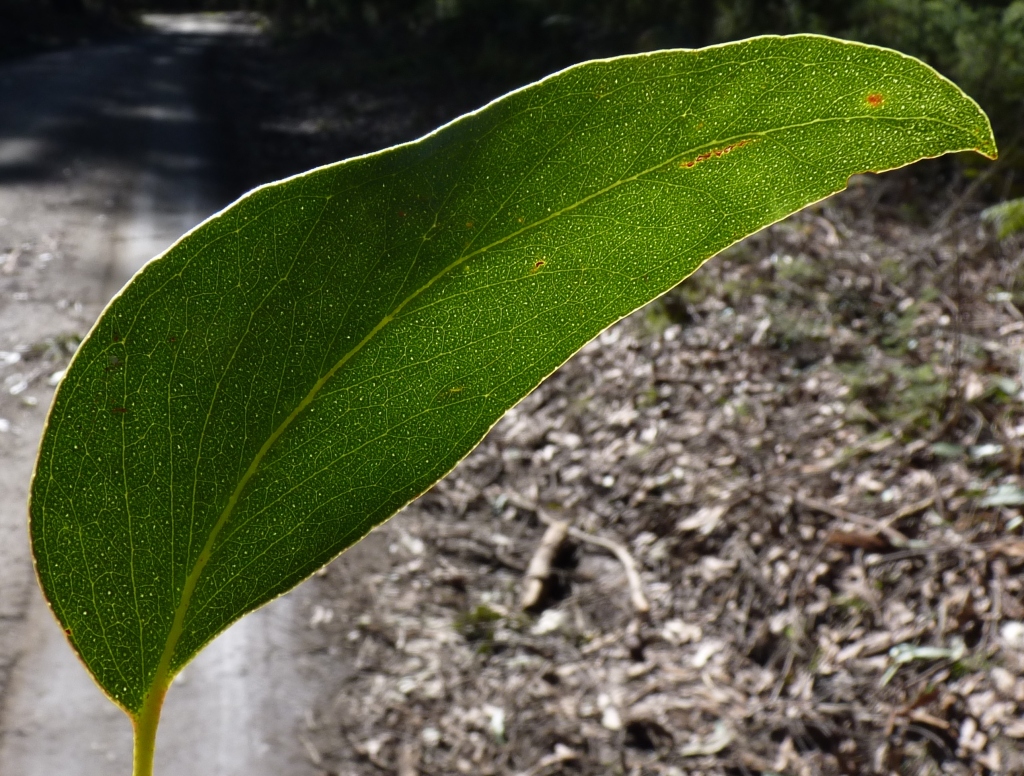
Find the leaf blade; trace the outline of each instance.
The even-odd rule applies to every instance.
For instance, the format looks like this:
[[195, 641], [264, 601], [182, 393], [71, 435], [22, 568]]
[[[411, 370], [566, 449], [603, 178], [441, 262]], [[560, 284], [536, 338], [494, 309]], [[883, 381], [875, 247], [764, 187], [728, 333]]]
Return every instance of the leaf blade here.
[[890, 168], [956, 149], [996, 153], [986, 118], [958, 89], [921, 64], [893, 52], [808, 36], [758, 39], [696, 52], [671, 52], [584, 64], [514, 93], [412, 144], [334, 165], [257, 190], [189, 235], [136, 278], [109, 307], [77, 355], [55, 399], [33, 486], [32, 534], [41, 583], [73, 643], [104, 689], [132, 714], [155, 683], [169, 677], [233, 620], [293, 586], [452, 469], [504, 412], [600, 330], [675, 284], [721, 248], [842, 187], [851, 173]]

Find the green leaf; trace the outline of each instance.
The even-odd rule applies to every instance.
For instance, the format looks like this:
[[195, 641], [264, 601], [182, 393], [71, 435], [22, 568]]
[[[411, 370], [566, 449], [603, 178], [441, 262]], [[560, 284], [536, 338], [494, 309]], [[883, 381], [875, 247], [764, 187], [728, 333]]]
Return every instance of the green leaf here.
[[925, 64], [891, 51], [814, 36], [763, 37], [698, 51], [671, 51], [585, 63], [515, 92], [413, 143], [326, 167], [256, 190], [193, 231], [139, 273], [109, 306], [77, 353], [55, 397], [32, 488], [31, 533], [40, 582], [71, 642], [102, 687], [137, 720], [158, 706], [171, 677], [231, 622], [296, 585], [437, 481], [474, 447], [503, 413], [601, 330], [672, 287], [725, 246], [843, 188], [852, 173], [890, 169], [952, 151], [996, 152], [988, 121], [977, 105]]
[[1000, 240], [1024, 230], [1024, 198], [1018, 198], [993, 205], [982, 211], [981, 216], [983, 220], [994, 225]]

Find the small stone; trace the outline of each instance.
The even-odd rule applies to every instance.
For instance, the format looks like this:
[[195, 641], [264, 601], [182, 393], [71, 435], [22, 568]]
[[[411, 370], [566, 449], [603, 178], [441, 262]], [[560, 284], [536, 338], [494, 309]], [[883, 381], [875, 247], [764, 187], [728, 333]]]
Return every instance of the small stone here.
[[546, 635], [561, 630], [567, 621], [567, 614], [563, 611], [555, 609], [548, 609], [543, 612], [536, 623], [531, 630], [532, 635]]
[[489, 727], [492, 734], [499, 742], [504, 741], [505, 733], [505, 710], [499, 707], [486, 705], [482, 708], [489, 718]]
[[316, 604], [318, 605], [314, 605], [310, 620], [310, 627], [315, 627], [321, 624], [325, 624], [329, 623], [333, 620], [334, 614], [332, 609]]
[[674, 619], [666, 622], [662, 629], [661, 634], [665, 641], [676, 646], [683, 644], [700, 641], [703, 636], [702, 629], [698, 625], [687, 623], [679, 619]]
[[617, 709], [613, 706], [609, 706], [602, 712], [601, 725], [610, 731], [617, 731], [622, 729], [622, 724], [621, 717]]
[[982, 751], [988, 743], [988, 739], [985, 734], [978, 730], [978, 723], [972, 716], [965, 717], [961, 725], [958, 743], [963, 750], [974, 753], [978, 753]]
[[1024, 719], [1019, 719], [1009, 723], [1003, 727], [1003, 733], [1008, 737], [1018, 739], [1024, 739]]
[[441, 734], [435, 727], [425, 727], [421, 733], [421, 739], [425, 746], [432, 748], [437, 747], [441, 740]]
[[691, 659], [692, 666], [699, 669], [704, 667], [714, 655], [720, 652], [722, 648], [722, 643], [716, 640], [710, 640], [701, 644]]
[[1016, 680], [1013, 674], [1004, 668], [1000, 667], [994, 667], [990, 672], [990, 676], [995, 687], [999, 693], [1010, 698], [1014, 695], [1016, 684]]
[[1024, 650], [1024, 623], [1017, 621], [1007, 621], [1000, 627], [1000, 635], [1003, 642], [1007, 647], [1016, 650]]

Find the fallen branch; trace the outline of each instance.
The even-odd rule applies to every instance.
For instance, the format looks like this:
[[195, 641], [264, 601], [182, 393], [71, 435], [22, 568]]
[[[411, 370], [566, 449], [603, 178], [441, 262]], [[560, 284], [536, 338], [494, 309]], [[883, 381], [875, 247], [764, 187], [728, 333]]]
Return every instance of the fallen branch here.
[[[636, 562], [625, 546], [613, 540], [587, 533], [553, 517], [537, 505], [512, 492], [506, 492], [509, 502], [518, 507], [535, 513], [540, 520], [549, 526], [548, 533], [554, 525], [565, 525], [567, 534], [577, 540], [601, 547], [614, 555], [623, 566], [630, 589], [631, 603], [638, 614], [645, 615], [650, 611], [650, 605], [644, 593]], [[541, 548], [546, 543], [542, 538]], [[533, 559], [529, 567], [533, 568]], [[529, 580], [529, 569], [526, 576]]]
[[[642, 584], [635, 561], [624, 545], [606, 538], [587, 533], [570, 525], [567, 530], [569, 535], [578, 540], [604, 548], [613, 554], [620, 562], [624, 569], [630, 589], [630, 600], [636, 612], [643, 615], [648, 613], [650, 609], [649, 603], [644, 593]], [[557, 521], [538, 507], [536, 513], [539, 519], [550, 525]]]
[[567, 535], [569, 526], [565, 521], [553, 521], [548, 523], [548, 527], [531, 559], [525, 575], [524, 587], [520, 605], [523, 610], [535, 607], [540, 600], [543, 593], [545, 584], [551, 572], [552, 563], [560, 547]]

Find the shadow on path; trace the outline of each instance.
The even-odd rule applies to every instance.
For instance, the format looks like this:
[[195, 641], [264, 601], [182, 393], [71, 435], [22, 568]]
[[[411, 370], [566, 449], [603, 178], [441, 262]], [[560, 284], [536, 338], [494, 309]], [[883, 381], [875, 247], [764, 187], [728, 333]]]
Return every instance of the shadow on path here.
[[[104, 697], [78, 663], [35, 586], [28, 550], [24, 508], [37, 443], [58, 373], [40, 356], [39, 343], [83, 336], [108, 299], [148, 260], [163, 251], [180, 236], [240, 193], [216, 107], [218, 81], [208, 72], [212, 58], [227, 36], [259, 34], [252, 18], [241, 15], [164, 16], [147, 17], [148, 32], [130, 39], [45, 54], [0, 66], [0, 322], [0, 472], [0, 774], [97, 776], [131, 772], [131, 737], [129, 721]], [[294, 641], [297, 595], [278, 600], [232, 628], [191, 664], [169, 694], [157, 751], [157, 771], [163, 776], [208, 773], [223, 776], [301, 775], [311, 773], [294, 736], [311, 691], [300, 675]]]

